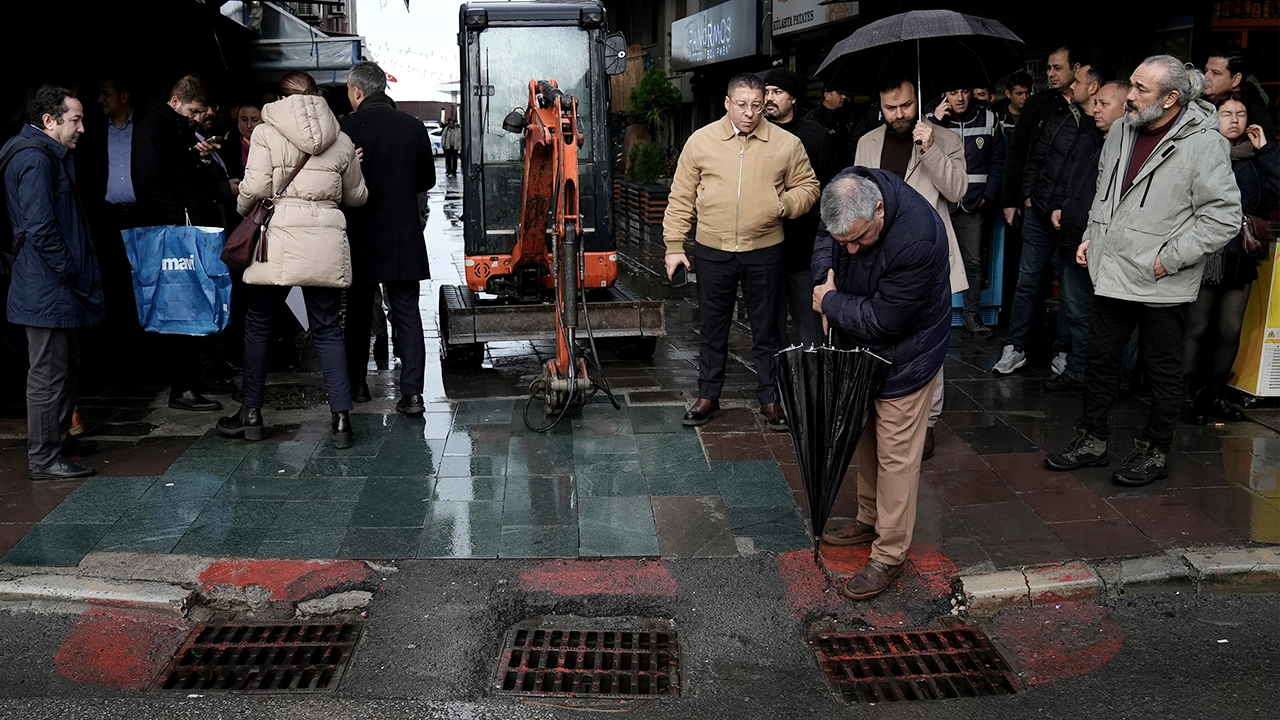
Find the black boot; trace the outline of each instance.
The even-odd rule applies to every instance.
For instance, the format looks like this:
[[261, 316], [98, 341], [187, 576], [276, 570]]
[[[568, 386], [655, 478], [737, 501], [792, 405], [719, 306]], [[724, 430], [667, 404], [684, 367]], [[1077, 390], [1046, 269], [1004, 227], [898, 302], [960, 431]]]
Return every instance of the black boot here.
[[1202, 391], [1202, 386], [1195, 375], [1185, 375], [1184, 380], [1184, 396], [1180, 416], [1181, 423], [1191, 425], [1204, 425], [1206, 420], [1201, 406], [1202, 402], [1200, 398]]
[[1204, 411], [1206, 415], [1228, 422], [1242, 422], [1247, 419], [1243, 412], [1227, 401], [1227, 382], [1231, 376], [1231, 372], [1215, 378], [1213, 383], [1204, 391]]
[[242, 406], [237, 413], [221, 418], [216, 425], [218, 432], [227, 437], [242, 437], [249, 441], [261, 441], [265, 436], [265, 429], [260, 408]]
[[354, 443], [354, 434], [350, 417], [348, 411], [332, 412], [332, 421], [333, 443], [335, 449], [348, 449], [352, 447]]

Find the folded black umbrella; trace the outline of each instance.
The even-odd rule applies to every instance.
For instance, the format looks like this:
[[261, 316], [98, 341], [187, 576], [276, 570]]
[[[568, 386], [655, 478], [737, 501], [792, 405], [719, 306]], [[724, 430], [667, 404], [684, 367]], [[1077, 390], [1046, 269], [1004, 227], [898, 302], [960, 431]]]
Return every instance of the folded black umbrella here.
[[843, 350], [827, 346], [817, 347], [794, 346], [778, 353], [778, 388], [782, 404], [787, 416], [806, 496], [814, 541], [814, 555], [817, 560], [820, 539], [858, 443], [872, 412], [874, 400], [890, 366], [888, 362], [866, 349]]
[[916, 76], [917, 91], [922, 93], [923, 79], [928, 79], [933, 93], [985, 84], [990, 85], [996, 80], [1023, 67], [1020, 48], [1022, 40], [997, 21], [947, 10], [920, 10], [902, 13], [868, 24], [835, 45], [818, 70], [818, 76], [834, 85], [872, 89], [877, 81], [890, 79], [889, 74], [904, 77]]

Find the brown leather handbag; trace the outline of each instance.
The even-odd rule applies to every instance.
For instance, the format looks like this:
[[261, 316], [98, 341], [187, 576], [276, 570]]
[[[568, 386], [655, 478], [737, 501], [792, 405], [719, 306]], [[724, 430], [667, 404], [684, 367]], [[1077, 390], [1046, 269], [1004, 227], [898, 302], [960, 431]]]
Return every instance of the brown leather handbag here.
[[274, 210], [274, 200], [279, 198], [294, 179], [311, 156], [304, 153], [301, 159], [279, 189], [272, 197], [260, 199], [228, 238], [221, 254], [222, 260], [230, 269], [243, 272], [254, 262], [266, 262], [268, 255], [266, 229]]
[[1264, 220], [1255, 216], [1245, 215], [1242, 220], [1241, 239], [1242, 250], [1248, 256], [1256, 260], [1266, 260], [1269, 255], [1269, 244], [1275, 241], [1268, 223]]

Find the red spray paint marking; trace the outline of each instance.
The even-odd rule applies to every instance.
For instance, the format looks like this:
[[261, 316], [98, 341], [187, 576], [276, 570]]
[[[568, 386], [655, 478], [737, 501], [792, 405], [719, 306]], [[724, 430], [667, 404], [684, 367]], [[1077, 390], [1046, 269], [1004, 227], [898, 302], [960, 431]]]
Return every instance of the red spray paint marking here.
[[228, 559], [213, 562], [200, 574], [199, 583], [201, 590], [207, 592], [219, 585], [229, 585], [237, 587], [258, 586], [269, 589], [272, 601], [298, 602], [332, 588], [361, 584], [369, 580], [371, 572], [367, 566], [357, 561], [254, 560]]
[[1100, 605], [1090, 602], [1077, 602], [1004, 611], [993, 619], [990, 632], [1017, 656], [1020, 667], [1029, 685], [1045, 684], [1083, 675], [1099, 668], [1117, 654], [1123, 645], [1123, 632], [1117, 624], [1106, 619], [1106, 610]]
[[878, 627], [900, 627], [908, 621], [911, 613], [887, 606], [892, 603], [918, 603], [951, 595], [951, 582], [956, 576], [955, 565], [932, 545], [912, 545], [908, 555], [910, 564], [893, 586], [875, 601], [878, 607], [846, 600], [840, 592], [843, 582], [867, 563], [870, 555], [870, 546], [823, 546], [820, 555], [821, 568], [814, 564], [811, 550], [801, 550], [779, 555], [779, 572], [783, 579], [788, 606], [798, 620], [815, 612], [852, 616], [862, 622]]
[[57, 652], [54, 662], [59, 673], [72, 681], [121, 690], [142, 690], [147, 688], [188, 634], [189, 629], [180, 618], [131, 609], [93, 608], [80, 615], [74, 623], [67, 638]]
[[570, 561], [544, 561], [520, 571], [517, 580], [518, 589], [528, 592], [547, 592], [562, 596], [614, 595], [676, 596], [677, 586], [674, 576], [663, 562], [641, 562], [637, 560]]

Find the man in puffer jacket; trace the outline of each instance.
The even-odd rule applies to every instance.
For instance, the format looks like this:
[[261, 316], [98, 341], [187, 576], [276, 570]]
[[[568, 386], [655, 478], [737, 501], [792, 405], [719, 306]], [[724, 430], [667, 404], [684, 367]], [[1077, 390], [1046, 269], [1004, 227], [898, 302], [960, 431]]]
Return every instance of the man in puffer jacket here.
[[1182, 400], [1183, 307], [1198, 296], [1205, 256], [1226, 245], [1236, 233], [1242, 216], [1240, 193], [1232, 174], [1227, 141], [1217, 130], [1218, 121], [1212, 105], [1198, 99], [1205, 77], [1170, 55], [1148, 57], [1131, 75], [1126, 115], [1114, 125], [1103, 146], [1096, 195], [1076, 261], [1090, 270], [1095, 295], [1088, 343], [1083, 411], [1076, 436], [1063, 451], [1045, 456], [1048, 467], [1064, 471], [1108, 464], [1109, 413], [1118, 393], [1123, 349], [1136, 326], [1143, 337], [1145, 371], [1153, 395], [1146, 424], [1112, 481], [1122, 486], [1142, 486], [1168, 476], [1167, 461]]

